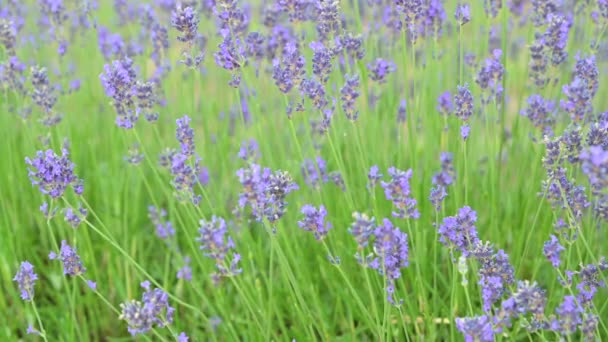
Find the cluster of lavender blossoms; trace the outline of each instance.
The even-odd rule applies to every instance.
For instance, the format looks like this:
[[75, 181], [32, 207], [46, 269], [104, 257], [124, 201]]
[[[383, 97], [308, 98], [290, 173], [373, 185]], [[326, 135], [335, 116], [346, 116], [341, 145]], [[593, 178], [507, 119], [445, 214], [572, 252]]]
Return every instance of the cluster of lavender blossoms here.
[[241, 193], [239, 194], [238, 205], [240, 209], [250, 208], [255, 219], [261, 222], [265, 219], [272, 224], [279, 220], [285, 214], [287, 205], [286, 196], [290, 193], [299, 188], [292, 178], [287, 172], [279, 170], [273, 172], [268, 168], [263, 169], [257, 164], [252, 163], [246, 168], [239, 169], [236, 174], [242, 187]]
[[[374, 218], [370, 218], [364, 214], [356, 212], [352, 214], [355, 220], [350, 226], [349, 231], [354, 237], [358, 247], [357, 252], [355, 256], [359, 263], [366, 267], [369, 267], [378, 271], [378, 273], [386, 278], [386, 286], [387, 300], [392, 304], [400, 305], [402, 301], [396, 301], [394, 296], [396, 280], [401, 277], [401, 269], [409, 266], [409, 251], [408, 236], [397, 227], [395, 227], [389, 219], [383, 219], [381, 224], [377, 225]], [[366, 255], [364, 251], [371, 244], [374, 252]]]
[[20, 267], [17, 273], [13, 279], [18, 285], [21, 297], [23, 300], [28, 301], [32, 300], [34, 296], [34, 287], [35, 283], [38, 279], [38, 275], [34, 272], [34, 268], [32, 264], [27, 261], [25, 261], [20, 264]]
[[212, 279], [217, 283], [223, 277], [235, 276], [241, 273], [242, 269], [238, 266], [241, 256], [235, 250], [236, 246], [233, 240], [228, 234], [228, 228], [224, 218], [213, 216], [211, 221], [201, 220], [199, 229], [200, 237], [196, 240], [201, 244], [200, 248], [205, 256], [210, 258], [215, 261], [218, 272], [211, 275]]
[[455, 171], [453, 165], [453, 155], [448, 152], [442, 152], [440, 157], [441, 165], [441, 171], [435, 174], [432, 179], [433, 186], [430, 191], [429, 199], [438, 213], [441, 209], [442, 204], [447, 194], [447, 188], [454, 183], [455, 177]]
[[38, 187], [42, 194], [51, 196], [53, 199], [63, 197], [65, 191], [68, 187], [72, 187], [74, 191], [77, 195], [81, 195], [84, 189], [82, 180], [78, 178], [74, 171], [74, 165], [69, 158], [69, 151], [64, 148], [60, 157], [53, 150], [39, 151], [36, 153], [36, 157], [32, 159], [28, 157], [25, 160], [28, 167], [28, 175], [32, 184]]
[[176, 198], [181, 201], [189, 201], [196, 205], [200, 203], [202, 195], [195, 193], [195, 186], [203, 186], [207, 184], [209, 180], [208, 170], [201, 165], [201, 158], [195, 153], [194, 131], [190, 126], [191, 120], [189, 116], [185, 115], [183, 117], [176, 120], [176, 138], [180, 144], [180, 150], [169, 149], [166, 154], [160, 154], [161, 165], [168, 168], [173, 178], [171, 183], [175, 190]]
[[121, 309], [120, 319], [126, 321], [128, 325], [128, 330], [131, 335], [144, 334], [155, 327], [162, 328], [173, 322], [173, 318], [175, 310], [169, 303], [169, 297], [167, 293], [158, 288], [151, 288], [149, 280], [141, 283], [141, 287], [146, 290], [143, 294], [141, 301], [133, 300], [125, 302], [120, 305]]
[[312, 232], [316, 240], [320, 240], [324, 239], [332, 227], [331, 223], [326, 221], [327, 211], [322, 204], [318, 209], [311, 205], [306, 205], [302, 206], [301, 212], [304, 216], [303, 220], [298, 221], [298, 226], [306, 231]]
[[387, 200], [392, 201], [397, 210], [392, 212], [392, 216], [399, 218], [409, 218], [418, 219], [420, 214], [416, 206], [418, 201], [411, 197], [411, 193], [410, 180], [413, 174], [411, 169], [404, 171], [400, 170], [395, 167], [391, 167], [387, 170], [392, 180], [388, 182], [381, 181], [381, 185], [383, 189]]

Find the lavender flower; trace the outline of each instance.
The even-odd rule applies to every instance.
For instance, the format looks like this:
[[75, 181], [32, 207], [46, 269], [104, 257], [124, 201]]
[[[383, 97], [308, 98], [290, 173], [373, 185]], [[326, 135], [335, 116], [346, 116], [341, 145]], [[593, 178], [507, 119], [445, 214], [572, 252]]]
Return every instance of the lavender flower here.
[[588, 91], [591, 98], [593, 98], [597, 92], [598, 88], [598, 83], [599, 71], [597, 66], [596, 59], [594, 55], [586, 58], [581, 58], [579, 55], [575, 56], [576, 62], [574, 71], [575, 77], [580, 78], [585, 80], [588, 87]]
[[200, 236], [197, 240], [201, 244], [200, 248], [205, 256], [214, 260], [219, 273], [212, 274], [212, 278], [217, 281], [222, 277], [227, 277], [237, 275], [241, 273], [242, 269], [238, 268], [238, 263], [240, 260], [240, 255], [235, 252], [235, 245], [233, 240], [228, 234], [228, 230], [225, 220], [220, 217], [213, 216], [211, 221], [200, 220], [200, 226], [199, 230]]
[[556, 66], [564, 62], [569, 54], [565, 51], [571, 24], [566, 18], [558, 14], [549, 14], [546, 18], [547, 28], [543, 36], [544, 44], [549, 51], [550, 58], [553, 65]]
[[141, 162], [144, 158], [144, 154], [140, 151], [139, 146], [138, 144], [133, 144], [128, 148], [127, 153], [124, 157], [123, 155], [123, 160], [124, 160], [130, 164], [135, 165], [137, 165], [141, 163]]
[[359, 95], [359, 91], [360, 81], [358, 75], [351, 75], [353, 76], [345, 75], [346, 80], [345, 85], [341, 88], [340, 92], [341, 94], [342, 108], [345, 114], [349, 120], [354, 121], [358, 119], [359, 111], [355, 109], [355, 103]]
[[467, 124], [465, 124], [460, 127], [460, 132], [462, 139], [466, 141], [468, 139], [470, 132], [470, 126]]
[[197, 15], [194, 11], [192, 7], [182, 7], [178, 5], [175, 9], [171, 14], [171, 26], [181, 33], [177, 38], [179, 41], [191, 44], [196, 37], [198, 28], [199, 20]]
[[307, 17], [309, 13], [310, 8], [314, 3], [309, 1], [299, 0], [279, 0], [276, 4], [277, 6], [277, 10], [288, 14], [290, 22], [299, 22], [304, 21], [308, 19]]
[[545, 242], [543, 249], [544, 256], [552, 263], [553, 267], [558, 268], [561, 263], [560, 256], [561, 252], [566, 249], [559, 243], [559, 241], [555, 235], [551, 235], [550, 240]]
[[327, 101], [325, 86], [320, 82], [314, 79], [306, 79], [301, 82], [300, 89], [301, 93], [305, 95], [312, 101], [315, 108], [321, 110], [328, 105], [328, 99]]
[[77, 228], [80, 224], [86, 217], [88, 213], [87, 209], [81, 206], [80, 205], [77, 212], [73, 208], [69, 207], [65, 209], [65, 214], [64, 212], [66, 222], [68, 222], [72, 227], [73, 228]]
[[404, 24], [408, 31], [409, 39], [413, 42], [417, 41], [418, 33], [416, 26], [417, 22], [423, 13], [423, 1], [419, 0], [396, 0], [395, 2], [397, 9], [401, 11], [404, 15]]
[[398, 211], [393, 211], [392, 216], [399, 218], [409, 218], [418, 219], [421, 215], [416, 207], [417, 201], [413, 198], [410, 197], [411, 193], [410, 182], [413, 173], [411, 169], [404, 171], [398, 169], [394, 167], [389, 167], [388, 172], [391, 177], [391, 182], [380, 182], [385, 192], [386, 199], [392, 201], [397, 208]]
[[454, 114], [460, 119], [467, 122], [470, 117], [473, 113], [473, 103], [474, 99], [466, 84], [463, 86], [458, 86], [457, 94], [454, 95], [454, 102], [456, 107]]
[[34, 273], [34, 268], [32, 264], [27, 261], [25, 261], [20, 264], [20, 268], [13, 279], [18, 284], [22, 299], [26, 301], [32, 300], [34, 296], [34, 287], [35, 283], [38, 279], [37, 273]]
[[604, 148], [604, 149], [608, 149], [608, 125], [601, 123], [596, 122], [590, 125], [589, 131], [587, 135], [586, 142], [588, 146], [600, 146]]
[[344, 192], [346, 191], [346, 185], [343, 178], [341, 173], [338, 171], [331, 171], [328, 176], [330, 180]]
[[14, 49], [16, 44], [16, 31], [14, 23], [4, 18], [0, 18], [0, 45], [3, 45], [9, 55], [14, 55], [15, 53]]
[[282, 58], [273, 60], [273, 78], [280, 91], [284, 93], [289, 93], [294, 86], [299, 86], [303, 78], [305, 71], [304, 69], [305, 61], [304, 57], [300, 53], [298, 47], [295, 43], [290, 42], [285, 45]]
[[478, 73], [475, 82], [484, 90], [489, 90], [490, 92], [487, 97], [482, 98], [482, 103], [487, 104], [493, 101], [500, 102], [502, 99], [503, 90], [502, 83], [502, 79], [505, 71], [500, 59], [502, 55], [502, 51], [496, 48], [492, 53], [492, 57], [485, 60], [485, 64]]
[[117, 33], [113, 34], [107, 28], [103, 26], [99, 26], [97, 30], [98, 36], [97, 40], [99, 49], [107, 62], [113, 58], [117, 59], [121, 59], [126, 57], [126, 45], [121, 35]]
[[61, 260], [63, 264], [64, 271], [64, 275], [79, 276], [86, 272], [86, 268], [82, 264], [80, 257], [77, 253], [76, 248], [72, 248], [65, 240], [63, 240], [60, 247], [59, 255], [52, 251], [49, 254], [49, 259], [54, 260]]
[[379, 58], [378, 58], [372, 63], [368, 63], [367, 66], [370, 72], [370, 79], [377, 82], [381, 84], [386, 82], [386, 78], [388, 74], [395, 72], [396, 68], [395, 64], [393, 62], [389, 61]]
[[374, 251], [376, 256], [371, 262], [369, 266], [374, 269], [378, 270], [379, 273], [387, 278], [387, 285], [386, 289], [387, 295], [387, 299], [391, 304], [395, 304], [394, 296], [394, 290], [395, 280], [401, 277], [401, 268], [409, 266], [408, 255], [409, 251], [408, 244], [408, 237], [406, 233], [401, 232], [399, 228], [393, 226], [390, 220], [383, 219], [382, 225], [378, 225], [374, 231], [375, 238], [374, 245]]
[[466, 342], [482, 341], [486, 342], [490, 342], [494, 341], [494, 336], [495, 332], [492, 326], [492, 323], [490, 319], [487, 315], [481, 315], [483, 316], [474, 317], [456, 318], [455, 320], [457, 329], [464, 335]]
[[49, 126], [53, 126], [57, 124], [61, 121], [61, 115], [54, 113], [53, 109], [57, 101], [56, 89], [49, 81], [46, 68], [36, 66], [31, 68], [31, 81], [33, 88], [31, 95], [33, 102], [43, 110], [45, 117], [41, 120], [44, 125]]
[[130, 129], [134, 127], [139, 115], [138, 111], [134, 109], [136, 90], [136, 74], [133, 68], [133, 61], [128, 58], [120, 60], [116, 60], [104, 66], [104, 72], [100, 75], [100, 79], [103, 86], [108, 97], [112, 98], [112, 102], [117, 114], [116, 123], [118, 127]]
[[172, 156], [170, 172], [174, 177], [171, 183], [176, 191], [176, 196], [179, 201], [185, 201], [190, 200], [194, 205], [198, 205], [203, 197], [200, 195], [196, 195], [193, 188], [198, 184], [200, 184], [200, 176], [203, 171], [203, 169], [200, 163], [200, 158], [196, 157], [193, 162], [188, 156], [179, 152]]
[[299, 188], [297, 184], [293, 180], [289, 173], [285, 171], [278, 170], [273, 173], [270, 173], [267, 180], [264, 196], [265, 197], [264, 214], [270, 223], [274, 223], [283, 216], [286, 210], [287, 203], [285, 200], [287, 194]]
[[26, 65], [19, 60], [16, 56], [10, 56], [6, 62], [0, 64], [0, 89], [9, 89], [21, 94], [26, 95], [25, 82], [24, 72], [26, 69]]
[[496, 18], [499, 12], [502, 8], [502, 1], [500, 0], [484, 0], [484, 9], [487, 15], [491, 16], [492, 18]]
[[458, 3], [456, 8], [454, 16], [457, 21], [461, 26], [471, 21], [471, 16], [470, 5], [467, 3], [462, 4]]
[[148, 216], [151, 221], [156, 229], [156, 235], [161, 239], [166, 239], [170, 236], [172, 236], [176, 233], [170, 221], [164, 221], [167, 214], [165, 210], [161, 208], [159, 209], [153, 206], [148, 206]]
[[315, 7], [315, 15], [317, 27], [317, 33], [322, 41], [327, 41], [331, 35], [339, 34], [341, 27], [339, 1], [314, 1]]
[[306, 231], [312, 232], [317, 240], [323, 240], [327, 234], [332, 227], [331, 223], [325, 221], [327, 214], [326, 208], [322, 205], [317, 209], [311, 205], [304, 205], [301, 210], [301, 213], [305, 215], [303, 220], [298, 221], [298, 226]]
[[528, 281], [518, 281], [516, 291], [507, 299], [502, 302], [501, 308], [498, 313], [496, 320], [498, 326], [511, 326], [511, 320], [519, 317], [523, 317], [528, 313], [532, 313], [529, 329], [532, 331], [545, 327], [545, 319], [544, 315], [547, 299], [545, 292], [540, 288], [536, 282], [531, 283]]
[[238, 153], [238, 157], [243, 160], [249, 163], [255, 163], [260, 157], [259, 145], [255, 139], [250, 139], [247, 141], [243, 141], [241, 145]]
[[348, 58], [351, 65], [355, 60], [360, 60], [364, 58], [365, 54], [365, 50], [363, 44], [363, 37], [360, 35], [354, 35], [350, 33], [346, 33], [336, 38], [336, 54], [340, 51], [344, 52]]
[[522, 110], [520, 114], [528, 118], [535, 127], [541, 129], [543, 134], [552, 135], [552, 129], [555, 124], [554, 110], [555, 106], [554, 102], [544, 99], [541, 95], [535, 94], [528, 97], [527, 102], [528, 106]]
[[608, 20], [608, 0], [599, 0], [597, 1], [598, 7], [598, 9], [602, 17], [606, 20]]
[[64, 5], [62, 0], [41, 0], [37, 3], [39, 3], [42, 16], [42, 19], [46, 21], [52, 25], [56, 25], [61, 26], [62, 23], [67, 20], [68, 16]]
[[441, 171], [435, 174], [432, 179], [432, 185], [438, 185], [442, 187], [446, 188], [453, 183], [455, 176], [455, 171], [453, 165], [453, 154], [448, 152], [442, 152], [440, 157], [441, 163]]
[[329, 180], [326, 161], [321, 157], [317, 156], [314, 161], [310, 159], [306, 159], [301, 167], [301, 171], [307, 185], [315, 189], [319, 189], [321, 185]]
[[546, 191], [546, 197], [551, 203], [553, 207], [558, 207], [564, 209], [569, 209], [577, 220], [581, 219], [585, 211], [590, 205], [584, 187], [575, 185], [572, 181], [568, 180], [566, 174], [566, 170], [562, 167], [550, 172], [553, 178], [553, 182], [546, 181], [542, 183], [542, 188], [544, 194]]
[[448, 91], [446, 91], [440, 95], [437, 100], [438, 105], [437, 106], [437, 110], [443, 115], [449, 115], [453, 110], [453, 105], [451, 93]]
[[562, 153], [564, 157], [568, 159], [571, 164], [575, 164], [580, 161], [579, 156], [581, 152], [582, 148], [582, 140], [581, 131], [580, 127], [572, 127], [563, 132], [561, 139], [564, 149], [563, 147]]
[[436, 211], [436, 212], [440, 212], [443, 201], [447, 195], [447, 193], [444, 186], [438, 185], [439, 186], [432, 187], [430, 191], [429, 199], [433, 205]]
[[231, 36], [227, 36], [218, 46], [219, 50], [214, 55], [214, 59], [217, 65], [229, 71], [234, 71], [238, 70], [245, 64], [244, 58], [246, 51], [246, 47], [243, 42], [240, 38], [233, 39]]
[[153, 111], [153, 109], [158, 100], [156, 92], [156, 87], [155, 83], [151, 82], [143, 82], [137, 81], [135, 87], [135, 92], [137, 100], [137, 109], [143, 111], [145, 117], [147, 121], [152, 122], [157, 121], [159, 114]]
[[326, 83], [332, 70], [333, 65], [332, 64], [333, 54], [331, 50], [326, 47], [323, 43], [312, 41], [309, 46], [313, 50], [312, 65], [313, 74], [318, 78], [321, 83]]
[[376, 228], [375, 224], [375, 220], [372, 216], [371, 220], [367, 215], [355, 211], [352, 215], [355, 221], [353, 222], [348, 230], [350, 234], [352, 234], [356, 240], [359, 251], [368, 246], [370, 238], [374, 232]]
[[74, 164], [68, 159], [69, 153], [66, 149], [62, 149], [62, 154], [60, 158], [53, 150], [38, 151], [34, 159], [26, 158], [25, 161], [28, 166], [28, 175], [33, 185], [38, 187], [43, 194], [49, 195], [53, 198], [58, 198], [63, 195], [68, 186], [71, 186], [76, 194], [80, 195], [83, 191], [82, 181], [74, 173]]
[[52, 211], [49, 211], [49, 206], [48, 202], [45, 201], [39, 208], [41, 212], [42, 212], [44, 217], [48, 220], [52, 219], [55, 215], [58, 209], [57, 206], [55, 209], [54, 207]]
[[547, 84], [548, 78], [546, 74], [549, 61], [548, 48], [546, 48], [544, 39], [541, 35], [537, 34], [535, 41], [529, 46], [530, 54], [531, 59], [529, 63], [530, 75], [536, 86], [543, 87]]
[[459, 250], [464, 256], [469, 256], [475, 246], [480, 242], [475, 225], [477, 218], [476, 212], [469, 207], [466, 206], [459, 209], [457, 216], [445, 217], [438, 231], [440, 235], [440, 242], [446, 246], [451, 248], [453, 247]]
[[161, 66], [161, 56], [165, 56], [169, 47], [169, 36], [168, 29], [164, 26], [154, 22], [150, 29], [150, 39], [152, 40], [153, 50], [151, 54], [152, 59], [154, 60], [157, 66]]
[[400, 123], [405, 123], [407, 120], [407, 105], [406, 100], [402, 99], [400, 102], [397, 113], [397, 122]]
[[182, 332], [178, 335], [177, 340], [179, 342], [187, 342], [189, 341], [189, 337], [187, 336], [185, 332]]
[[423, 11], [420, 16], [421, 21], [419, 25], [419, 29], [420, 34], [426, 37], [433, 37], [437, 38], [441, 35], [443, 26], [447, 16], [444, 7], [443, 2], [439, 0], [431, 0], [426, 3], [426, 6], [423, 5]]
[[556, 310], [557, 317], [552, 320], [551, 325], [551, 329], [564, 335], [569, 335], [576, 331], [578, 325], [582, 323], [582, 317], [581, 317], [583, 310], [577, 302], [575, 296], [565, 296], [563, 301]]
[[131, 335], [144, 334], [150, 330], [155, 326], [161, 328], [172, 322], [175, 309], [169, 305], [169, 295], [162, 290], [157, 288], [151, 289], [149, 281], [144, 281], [141, 285], [146, 291], [142, 296], [141, 302], [134, 300], [128, 301], [121, 304], [121, 312], [119, 319], [127, 321], [128, 326], [128, 330]]
[[27, 328], [26, 330], [26, 334], [35, 335], [41, 335], [41, 333], [40, 331], [36, 329], [30, 324]]
[[593, 109], [591, 101], [592, 101], [592, 95], [590, 92], [590, 87], [587, 80], [583, 78], [576, 77], [571, 83], [562, 87], [562, 91], [566, 97], [566, 99], [561, 99], [560, 104], [561, 108], [566, 111], [574, 122], [582, 122], [592, 113]]
[[376, 186], [378, 182], [382, 179], [383, 175], [379, 172], [379, 168], [377, 165], [373, 165], [372, 167], [371, 165], [368, 175], [368, 180], [369, 180], [368, 184], [368, 188], [372, 189]]
[[578, 293], [576, 298], [579, 304], [584, 305], [589, 305], [599, 288], [605, 288], [606, 284], [601, 273], [608, 270], [608, 263], [605, 257], [602, 257], [597, 264], [582, 265], [578, 271], [572, 272], [566, 272], [570, 274], [570, 278], [575, 275], [579, 277], [580, 281], [576, 287]]
[[582, 168], [583, 172], [588, 178], [591, 185], [595, 192], [600, 192], [608, 187], [608, 152], [602, 146], [591, 146], [584, 150], [580, 155], [580, 159], [582, 162]]
[[532, 0], [532, 7], [533, 11], [532, 16], [532, 21], [535, 26], [541, 26], [545, 24], [548, 16], [558, 11], [558, 3], [553, 0]]
[[502, 249], [495, 253], [492, 244], [478, 242], [471, 253], [481, 264], [479, 271], [479, 284], [482, 289], [483, 308], [485, 312], [490, 312], [492, 305], [498, 301], [507, 291], [507, 286], [511, 285], [514, 281], [514, 270], [508, 261], [508, 257]]
[[191, 119], [186, 115], [181, 118], [176, 120], [177, 127], [176, 132], [176, 138], [180, 143], [182, 154], [189, 157], [193, 155], [195, 147], [194, 142], [194, 130], [190, 126]]
[[272, 224], [282, 217], [286, 210], [286, 195], [299, 188], [288, 173], [280, 170], [273, 172], [268, 168], [262, 169], [259, 165], [251, 163], [247, 168], [239, 169], [236, 173], [243, 188], [239, 196], [238, 203], [239, 207], [243, 209], [248, 206], [252, 209], [252, 213], [258, 221], [262, 221], [266, 217]]
[[189, 282], [192, 281], [192, 269], [190, 266], [190, 261], [191, 261], [189, 257], [184, 257], [184, 265], [178, 271], [176, 277], [179, 279], [183, 279]]

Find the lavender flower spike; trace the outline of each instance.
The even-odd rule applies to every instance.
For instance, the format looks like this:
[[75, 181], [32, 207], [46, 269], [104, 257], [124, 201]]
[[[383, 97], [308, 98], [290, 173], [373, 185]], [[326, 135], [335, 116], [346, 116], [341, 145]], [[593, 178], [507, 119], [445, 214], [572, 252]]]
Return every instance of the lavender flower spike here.
[[477, 220], [477, 213], [469, 207], [466, 206], [459, 209], [457, 216], [445, 217], [438, 231], [440, 235], [440, 242], [449, 247], [454, 247], [463, 253], [463, 255], [468, 256], [474, 247], [479, 241], [475, 224]]
[[299, 227], [305, 230], [313, 233], [316, 239], [320, 241], [326, 236], [328, 232], [332, 227], [331, 223], [325, 221], [325, 217], [327, 216], [327, 212], [324, 206], [322, 204], [318, 209], [309, 204], [302, 206], [301, 212], [305, 215], [304, 219], [298, 222]]
[[62, 261], [64, 270], [64, 275], [68, 275], [75, 276], [81, 275], [85, 273], [86, 269], [82, 264], [80, 257], [76, 252], [76, 248], [72, 248], [64, 239], [61, 244], [61, 247], [58, 256], [55, 252], [51, 251], [49, 255], [49, 259], [54, 260], [58, 259]]
[[131, 335], [143, 334], [151, 330], [154, 326], [163, 327], [173, 322], [173, 316], [175, 309], [171, 307], [168, 301], [169, 298], [167, 293], [158, 288], [150, 289], [150, 283], [147, 280], [140, 285], [147, 291], [142, 295], [142, 301], [133, 300], [120, 304], [121, 312], [119, 319], [127, 321], [128, 326], [128, 330]]
[[74, 164], [68, 159], [69, 153], [67, 149], [63, 149], [60, 158], [54, 151], [50, 149], [45, 151], [38, 151], [35, 158], [31, 159], [26, 157], [25, 161], [28, 166], [28, 175], [33, 185], [38, 186], [42, 194], [49, 195], [53, 198], [59, 198], [63, 195], [68, 186], [71, 186], [78, 195], [82, 194], [83, 190], [82, 180], [77, 177], [74, 173]]
[[21, 298], [26, 301], [32, 300], [34, 296], [34, 285], [38, 278], [37, 274], [34, 272], [34, 268], [32, 264], [27, 261], [21, 262], [20, 268], [13, 279], [18, 284], [21, 294]]
[[416, 206], [417, 202], [416, 199], [410, 197], [411, 193], [410, 184], [410, 180], [412, 176], [412, 170], [403, 171], [391, 166], [388, 171], [388, 172], [391, 177], [391, 182], [381, 182], [381, 184], [384, 189], [386, 199], [391, 200], [398, 210], [392, 213], [394, 217], [401, 218], [408, 218], [419, 219], [420, 214]]

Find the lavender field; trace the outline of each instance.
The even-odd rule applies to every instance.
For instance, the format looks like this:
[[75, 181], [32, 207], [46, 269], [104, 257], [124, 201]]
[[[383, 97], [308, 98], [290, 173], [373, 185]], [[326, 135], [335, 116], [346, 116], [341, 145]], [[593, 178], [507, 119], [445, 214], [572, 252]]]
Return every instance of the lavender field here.
[[608, 0], [28, 0], [0, 0], [0, 320], [0, 341], [608, 341], [608, 96]]

